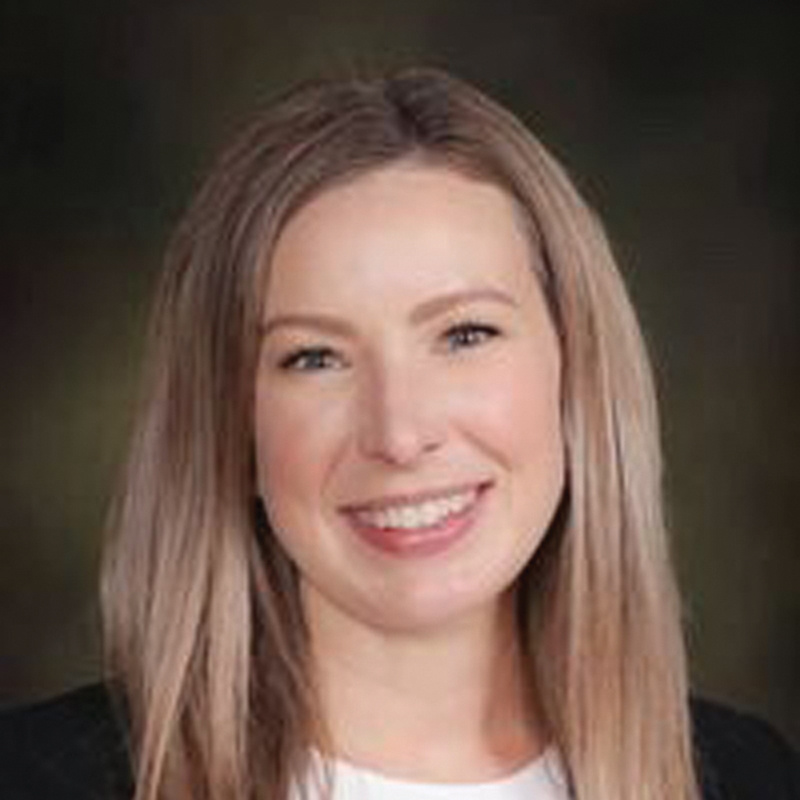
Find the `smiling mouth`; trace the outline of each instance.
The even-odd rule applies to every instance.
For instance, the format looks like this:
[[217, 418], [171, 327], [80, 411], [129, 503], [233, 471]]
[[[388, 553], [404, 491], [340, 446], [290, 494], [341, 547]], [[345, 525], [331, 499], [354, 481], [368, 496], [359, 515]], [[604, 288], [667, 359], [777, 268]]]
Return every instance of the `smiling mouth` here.
[[486, 483], [460, 487], [447, 491], [388, 500], [346, 507], [343, 511], [350, 520], [353, 527], [367, 542], [381, 550], [395, 554], [420, 555], [437, 552], [461, 537], [469, 528], [482, 495], [490, 484]]

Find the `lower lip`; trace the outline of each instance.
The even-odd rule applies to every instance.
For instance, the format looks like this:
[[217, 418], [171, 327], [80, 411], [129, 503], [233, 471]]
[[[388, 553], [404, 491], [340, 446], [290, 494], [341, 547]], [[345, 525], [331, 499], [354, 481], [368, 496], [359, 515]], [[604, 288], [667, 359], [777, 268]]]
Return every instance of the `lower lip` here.
[[411, 530], [398, 528], [382, 528], [370, 526], [352, 516], [348, 517], [351, 525], [360, 538], [374, 549], [393, 556], [409, 558], [431, 556], [444, 552], [466, 536], [473, 524], [483, 502], [487, 487], [481, 487], [477, 492], [474, 502], [462, 511], [447, 517], [438, 524], [428, 527]]

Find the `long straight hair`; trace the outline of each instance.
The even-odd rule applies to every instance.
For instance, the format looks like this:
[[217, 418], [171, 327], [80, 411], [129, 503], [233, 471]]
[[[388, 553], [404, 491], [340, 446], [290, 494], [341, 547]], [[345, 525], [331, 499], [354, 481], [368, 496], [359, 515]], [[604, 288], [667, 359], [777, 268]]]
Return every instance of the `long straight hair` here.
[[298, 596], [296, 573], [254, 499], [253, 416], [259, 316], [276, 242], [292, 213], [328, 187], [404, 159], [417, 159], [493, 183], [511, 196], [527, 223], [539, 277], [559, 339], [562, 359], [562, 416], [567, 455], [567, 485], [555, 522], [518, 581], [520, 636], [534, 688], [576, 800], [696, 800], [699, 796], [693, 771], [684, 646], [662, 512], [659, 428], [651, 374], [639, 327], [600, 224], [558, 164], [515, 117], [475, 89], [437, 70], [415, 69], [376, 79], [352, 79], [303, 85], [271, 105], [234, 141], [205, 182], [170, 243], [152, 318], [146, 384], [124, 479], [111, 517], [102, 593], [109, 679], [120, 688], [129, 714], [137, 800], [244, 800], [286, 797], [294, 781], [304, 781], [310, 748], [325, 730], [310, 678], [307, 635]]

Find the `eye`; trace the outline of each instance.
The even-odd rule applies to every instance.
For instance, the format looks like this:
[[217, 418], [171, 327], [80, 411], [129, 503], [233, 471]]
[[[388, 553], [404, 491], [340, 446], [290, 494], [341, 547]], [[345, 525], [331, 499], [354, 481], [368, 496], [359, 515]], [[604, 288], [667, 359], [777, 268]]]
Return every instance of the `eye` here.
[[302, 372], [313, 372], [334, 369], [340, 369], [345, 365], [342, 357], [329, 347], [304, 347], [290, 353], [280, 360], [279, 364], [280, 370]]
[[445, 331], [444, 336], [448, 350], [455, 351], [466, 348], [476, 347], [500, 335], [500, 331], [497, 327], [485, 323], [469, 322], [463, 322], [449, 328]]

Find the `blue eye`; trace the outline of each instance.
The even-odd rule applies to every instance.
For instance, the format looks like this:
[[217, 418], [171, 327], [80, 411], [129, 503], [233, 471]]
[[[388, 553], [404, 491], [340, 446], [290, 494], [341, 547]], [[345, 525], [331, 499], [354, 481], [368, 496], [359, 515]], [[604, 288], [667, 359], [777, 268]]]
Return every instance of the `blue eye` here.
[[494, 326], [483, 323], [466, 322], [455, 325], [446, 330], [444, 335], [449, 350], [454, 351], [478, 346], [500, 335], [500, 330]]
[[310, 372], [341, 368], [343, 362], [340, 356], [333, 350], [327, 347], [309, 347], [296, 350], [279, 361], [279, 368], [287, 371]]

